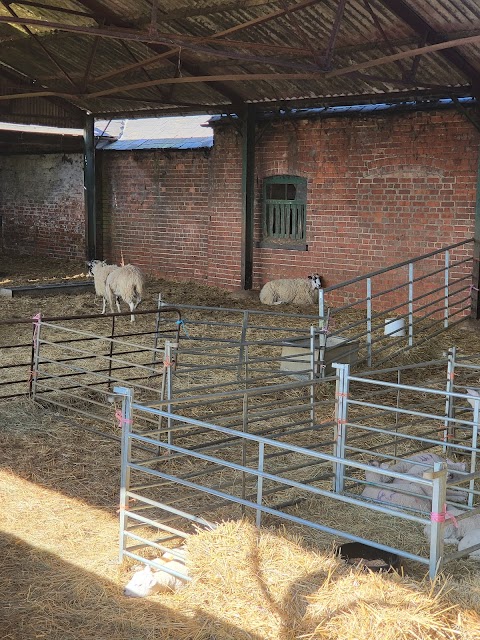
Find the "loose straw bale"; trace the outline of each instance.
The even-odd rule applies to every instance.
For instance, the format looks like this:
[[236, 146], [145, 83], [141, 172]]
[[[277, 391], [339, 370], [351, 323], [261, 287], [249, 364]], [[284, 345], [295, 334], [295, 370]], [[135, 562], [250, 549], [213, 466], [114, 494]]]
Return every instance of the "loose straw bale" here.
[[[446, 597], [439, 581], [432, 586], [428, 581], [420, 582], [395, 574], [364, 573], [348, 566], [330, 553], [317, 553], [302, 546], [299, 538], [283, 530], [278, 533], [268, 530], [258, 530], [247, 521], [225, 522], [212, 532], [204, 532], [188, 539], [188, 556], [193, 582], [182, 594], [184, 610], [211, 610], [216, 622], [239, 627], [237, 634], [232, 631], [232, 638], [243, 638], [245, 632], [266, 640], [304, 638], [332, 640], [370, 640], [375, 637], [384, 640], [417, 640], [422, 637], [431, 640], [475, 639], [480, 630], [480, 618], [474, 611], [461, 609]], [[215, 637], [213, 624], [209, 631]]]

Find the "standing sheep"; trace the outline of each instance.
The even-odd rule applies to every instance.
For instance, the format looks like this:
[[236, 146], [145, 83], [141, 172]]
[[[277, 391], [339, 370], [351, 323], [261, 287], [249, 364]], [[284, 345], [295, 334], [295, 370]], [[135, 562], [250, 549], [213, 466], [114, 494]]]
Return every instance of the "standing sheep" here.
[[113, 271], [119, 268], [117, 265], [107, 264], [107, 262], [99, 260], [92, 260], [87, 262], [88, 272], [89, 275], [93, 276], [94, 280], [95, 292], [97, 296], [102, 297], [103, 301], [103, 305], [102, 314], [105, 314], [106, 308], [106, 301], [107, 297], [105, 288], [108, 275]]
[[119, 301], [120, 298], [129, 305], [131, 313], [131, 322], [136, 321], [133, 312], [140, 303], [142, 299], [145, 280], [143, 273], [136, 267], [130, 264], [118, 268], [112, 271], [108, 276], [105, 285], [106, 295], [108, 299], [111, 311], [113, 314], [113, 303], [115, 298], [119, 313], [121, 311]]
[[313, 304], [317, 300], [318, 290], [322, 288], [322, 282], [321, 278], [318, 274], [308, 275], [308, 278], [286, 279], [273, 280], [266, 283], [262, 288], [260, 292], [260, 302], [267, 305], [275, 305], [285, 303], [291, 303], [301, 305]]

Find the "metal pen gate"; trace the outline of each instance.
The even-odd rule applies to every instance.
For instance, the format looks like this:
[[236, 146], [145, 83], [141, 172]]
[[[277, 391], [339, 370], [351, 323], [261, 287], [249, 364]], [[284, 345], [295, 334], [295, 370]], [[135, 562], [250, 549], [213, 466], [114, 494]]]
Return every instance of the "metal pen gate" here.
[[[396, 384], [350, 377], [346, 366], [338, 376], [336, 397], [326, 400], [318, 398], [319, 381], [285, 384], [282, 389], [256, 388], [234, 392], [210, 394], [210, 398], [184, 398], [173, 398], [168, 409], [135, 402], [131, 390], [122, 387], [114, 390], [122, 396], [122, 452], [120, 558], [131, 557], [143, 562], [142, 552], [149, 549], [161, 551], [180, 543], [198, 527], [212, 527], [222, 519], [251, 515], [259, 526], [265, 516], [272, 517], [342, 538], [361, 542], [427, 565], [432, 578], [445, 562], [469, 553], [473, 549], [446, 555], [444, 548], [445, 506], [453, 503], [447, 499], [447, 489], [454, 487], [468, 498], [469, 505], [461, 503], [467, 517], [478, 511], [478, 491], [472, 484], [480, 474], [465, 473], [454, 481], [447, 480], [447, 465], [443, 462], [426, 465], [424, 478], [385, 470], [386, 475], [408, 481], [426, 489], [432, 497], [431, 511], [400, 509], [387, 503], [363, 498], [360, 491], [368, 483], [361, 478], [366, 472], [379, 471], [364, 456], [365, 452], [377, 460], [400, 460], [413, 451], [437, 449], [445, 444], [442, 438], [426, 437], [419, 432], [370, 427], [368, 420], [377, 419], [379, 410], [395, 415], [397, 408], [363, 399], [349, 401], [348, 388], [360, 384], [380, 390], [394, 388]], [[343, 508], [383, 514], [397, 521], [431, 526], [431, 541], [426, 554], [413, 552], [363, 537], [353, 530], [340, 530], [297, 510], [311, 499], [333, 501]], [[238, 428], [234, 428], [195, 417], [195, 409], [216, 416], [221, 414], [218, 403], [230, 402], [228, 416], [233, 414], [232, 403], [236, 403]], [[273, 392], [297, 395], [296, 404], [268, 403]], [[439, 424], [437, 431], [443, 433], [444, 416], [406, 409], [403, 413], [437, 420]], [[361, 406], [368, 409], [365, 424], [350, 414]], [[384, 439], [379, 446], [368, 448], [368, 438], [373, 431]], [[322, 420], [318, 413], [336, 407], [334, 420]], [[473, 457], [475, 447], [463, 444], [456, 447]], [[432, 390], [444, 399], [450, 392]], [[424, 535], [419, 530], [419, 542]]]

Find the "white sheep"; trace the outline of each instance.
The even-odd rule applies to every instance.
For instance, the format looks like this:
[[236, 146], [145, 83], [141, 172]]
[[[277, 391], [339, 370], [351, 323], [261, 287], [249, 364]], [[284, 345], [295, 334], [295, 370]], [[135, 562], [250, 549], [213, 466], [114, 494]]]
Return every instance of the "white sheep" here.
[[154, 570], [149, 564], [140, 570], [135, 571], [132, 577], [124, 589], [124, 595], [130, 597], [145, 597], [149, 595], [163, 591], [170, 592], [177, 590], [185, 585], [185, 581], [173, 574], [168, 572], [170, 570], [188, 577], [187, 569], [182, 562], [165, 558], [166, 553], [162, 558], [157, 558], [153, 561], [159, 564], [163, 564], [167, 570]]
[[[448, 506], [445, 519], [445, 525], [443, 529], [443, 539], [446, 544], [457, 544], [460, 539], [458, 535], [458, 525], [463, 521], [458, 522], [454, 521], [454, 517], [462, 515], [463, 511], [454, 507]], [[431, 525], [427, 523], [423, 529], [423, 532], [428, 541], [430, 541], [430, 535]]]
[[[458, 547], [458, 551], [463, 551], [475, 545], [480, 545], [480, 528], [476, 528], [467, 532], [459, 542]], [[470, 553], [469, 557], [480, 561], [480, 547]], [[462, 522], [461, 520], [459, 524]]]
[[[457, 480], [461, 478], [461, 472], [466, 472], [466, 464], [462, 462], [455, 462], [449, 459], [444, 460], [441, 456], [433, 453], [424, 453], [422, 454], [417, 454], [393, 464], [387, 463], [383, 463], [379, 465], [376, 461], [370, 463], [374, 466], [379, 466], [380, 469], [389, 470], [414, 476], [421, 477], [436, 462], [447, 462], [447, 481]], [[454, 488], [447, 488], [446, 495], [448, 499], [462, 502], [466, 501], [467, 497], [466, 493]], [[377, 482], [397, 484], [405, 482], [401, 479], [386, 475], [379, 474]], [[431, 496], [432, 492], [432, 487], [425, 485], [418, 485], [420, 491], [426, 495]]]
[[[395, 508], [395, 506], [416, 509], [424, 511], [430, 511], [431, 507], [431, 500], [423, 493], [419, 489], [420, 485], [409, 481], [400, 481], [394, 488], [390, 489], [366, 485], [362, 492], [362, 496], [374, 500], [387, 503]], [[365, 471], [365, 479], [369, 482], [379, 482], [382, 477], [379, 473], [371, 471]], [[410, 495], [401, 491], [401, 490], [416, 494], [418, 495]]]
[[99, 260], [92, 260], [87, 262], [88, 272], [89, 275], [93, 276], [94, 280], [95, 292], [97, 296], [102, 297], [103, 301], [103, 305], [102, 314], [105, 314], [107, 297], [105, 287], [106, 281], [109, 274], [113, 271], [119, 268], [117, 265], [111, 264], [107, 264], [107, 262]]
[[[444, 460], [435, 454], [419, 454], [407, 460], [402, 461], [390, 467], [385, 463], [381, 464], [377, 461], [370, 461], [371, 466], [377, 467], [379, 471], [365, 471], [365, 478], [367, 482], [376, 483], [390, 483], [390, 487], [382, 487], [365, 485], [361, 496], [398, 506], [426, 511], [431, 511], [432, 487], [409, 480], [381, 474], [381, 470], [393, 470], [399, 473], [405, 473], [411, 476], [421, 477], [426, 470], [426, 466], [411, 464], [416, 461], [426, 464]], [[446, 491], [447, 498], [462, 501], [466, 500], [466, 495], [452, 488]], [[455, 469], [465, 470], [465, 465], [461, 463], [454, 463], [448, 460], [447, 464], [453, 465]]]
[[113, 303], [115, 299], [119, 313], [121, 311], [119, 301], [119, 297], [129, 305], [131, 313], [131, 322], [136, 321], [133, 312], [140, 303], [142, 299], [145, 281], [145, 277], [141, 271], [133, 265], [129, 264], [114, 270], [108, 275], [105, 285], [106, 294], [112, 314], [113, 312]]
[[[475, 514], [457, 521], [453, 518], [464, 514], [465, 512], [452, 506], [448, 506], [444, 529], [444, 542], [450, 544], [459, 544], [459, 550], [462, 550], [480, 542], [480, 514]], [[430, 539], [431, 524], [427, 524], [424, 528], [424, 533], [427, 539]], [[467, 540], [460, 547], [460, 542], [468, 535]], [[475, 540], [472, 542], [469, 540]]]
[[260, 302], [267, 305], [275, 305], [285, 303], [291, 303], [301, 305], [306, 305], [314, 303], [317, 299], [318, 294], [318, 290], [322, 288], [322, 282], [321, 278], [318, 274], [308, 275], [308, 278], [286, 279], [273, 280], [266, 283], [262, 288], [260, 292]]

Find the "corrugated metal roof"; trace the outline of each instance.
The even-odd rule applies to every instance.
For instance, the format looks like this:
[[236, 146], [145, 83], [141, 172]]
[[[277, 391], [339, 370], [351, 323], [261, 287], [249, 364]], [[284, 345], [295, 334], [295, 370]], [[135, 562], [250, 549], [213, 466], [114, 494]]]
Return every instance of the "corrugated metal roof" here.
[[[102, 143], [101, 148], [108, 151], [159, 149], [183, 149], [208, 148], [213, 145], [213, 131], [208, 125], [210, 116], [188, 116], [184, 117], [169, 117], [153, 119], [149, 118], [145, 119], [126, 120], [122, 123], [117, 141]], [[96, 121], [96, 127], [112, 135], [112, 131], [116, 131], [120, 123], [114, 122]]]
[[[156, 2], [156, 23], [152, 25], [152, 0], [64, 0], [57, 5], [71, 14], [47, 8], [59, 0], [52, 0], [41, 7], [12, 5], [13, 17], [7, 8], [0, 5], [0, 111], [13, 121], [31, 121], [52, 124], [54, 119], [76, 127], [85, 110], [108, 117], [140, 117], [164, 114], [239, 112], [244, 104], [253, 103], [261, 110], [284, 105], [295, 107], [335, 103], [383, 102], [422, 95], [441, 97], [472, 94], [472, 88], [480, 84], [480, 0], [349, 0], [340, 16], [338, 0], [294, 0], [285, 3], [280, 0], [164, 0]], [[457, 38], [455, 46], [439, 51], [424, 49], [422, 55], [415, 55], [416, 47], [426, 47]], [[466, 36], [479, 36], [477, 40], [463, 41]], [[393, 54], [402, 54], [401, 60], [388, 58]], [[9, 102], [2, 102], [2, 96], [9, 96]]]

